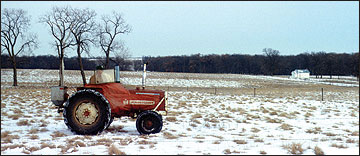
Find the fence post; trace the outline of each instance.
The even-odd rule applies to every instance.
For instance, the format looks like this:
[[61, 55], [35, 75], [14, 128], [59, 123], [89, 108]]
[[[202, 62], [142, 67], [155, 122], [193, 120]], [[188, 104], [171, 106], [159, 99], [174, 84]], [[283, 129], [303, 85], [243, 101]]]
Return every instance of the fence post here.
[[323, 102], [323, 88], [321, 88], [322, 100]]
[[254, 88], [254, 98], [256, 95], [256, 88]]

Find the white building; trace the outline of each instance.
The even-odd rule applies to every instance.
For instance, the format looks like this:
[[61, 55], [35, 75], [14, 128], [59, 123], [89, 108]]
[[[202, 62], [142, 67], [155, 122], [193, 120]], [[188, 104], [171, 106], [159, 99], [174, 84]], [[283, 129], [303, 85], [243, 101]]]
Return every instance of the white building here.
[[309, 79], [310, 77], [310, 71], [307, 69], [297, 69], [291, 72], [291, 76], [290, 78], [306, 79]]

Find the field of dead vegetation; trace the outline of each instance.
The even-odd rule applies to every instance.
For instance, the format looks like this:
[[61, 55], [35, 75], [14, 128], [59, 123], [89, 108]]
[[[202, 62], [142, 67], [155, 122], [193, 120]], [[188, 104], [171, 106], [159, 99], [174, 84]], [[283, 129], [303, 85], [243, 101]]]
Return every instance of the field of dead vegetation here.
[[[108, 129], [98, 135], [76, 135], [69, 130], [64, 123], [62, 115], [58, 113], [50, 100], [50, 86], [58, 85], [58, 70], [32, 70], [20, 69], [18, 74], [19, 86], [12, 87], [12, 71], [8, 69], [1, 69], [1, 154], [94, 154], [98, 155], [117, 154], [154, 154], [234, 154], [238, 155], [261, 154], [277, 155], [290, 154], [322, 154], [359, 155], [359, 82], [354, 77], [341, 77], [337, 79], [324, 79], [296, 80], [290, 79], [286, 76], [272, 76], [229, 74], [205, 74], [148, 72], [147, 88], [167, 90], [169, 94], [169, 112], [167, 116], [163, 116], [164, 126], [160, 133], [148, 135], [139, 135], [136, 129], [135, 120], [127, 117], [115, 119]], [[141, 78], [142, 72], [121, 72], [121, 82], [128, 88], [134, 88], [141, 85]], [[65, 85], [72, 87], [81, 86], [80, 71], [67, 71], [65, 73]], [[93, 71], [86, 71], [88, 81]]]

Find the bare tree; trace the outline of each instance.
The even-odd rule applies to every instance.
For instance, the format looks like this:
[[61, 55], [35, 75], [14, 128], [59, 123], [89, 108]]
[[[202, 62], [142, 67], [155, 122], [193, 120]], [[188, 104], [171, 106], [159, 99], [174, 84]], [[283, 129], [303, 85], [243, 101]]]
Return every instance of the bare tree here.
[[118, 65], [119, 65], [121, 71], [122, 70], [128, 70], [130, 65], [131, 65], [132, 62], [128, 61], [127, 59], [131, 56], [129, 52], [129, 49], [124, 46], [121, 46], [118, 50], [114, 52], [115, 58], [116, 59], [109, 59], [114, 62]]
[[73, 25], [70, 30], [74, 38], [77, 49], [78, 60], [82, 77], [84, 86], [86, 83], [86, 79], [82, 62], [81, 54], [85, 51], [89, 56], [89, 51], [90, 45], [91, 43], [95, 43], [95, 38], [91, 34], [96, 31], [95, 30], [97, 26], [95, 21], [94, 19], [96, 15], [96, 12], [87, 8], [88, 9], [72, 9], [71, 14], [72, 21]]
[[103, 52], [105, 53], [106, 57], [105, 68], [109, 68], [109, 61], [110, 53], [115, 51], [125, 49], [123, 48], [124, 44], [116, 38], [119, 34], [123, 34], [131, 32], [131, 27], [127, 24], [126, 23], [121, 14], [117, 13], [113, 11], [111, 16], [103, 16], [101, 25], [100, 30], [98, 34], [99, 38], [99, 44]]
[[64, 59], [65, 49], [75, 44], [73, 43], [74, 39], [71, 37], [71, 33], [70, 29], [74, 24], [72, 20], [71, 19], [71, 8], [68, 6], [65, 7], [53, 7], [51, 12], [46, 13], [46, 14], [41, 17], [40, 18], [40, 22], [45, 23], [50, 27], [50, 31], [53, 36], [55, 39], [55, 44], [57, 51], [59, 59], [59, 75], [60, 79], [59, 86], [63, 86], [64, 84]]
[[266, 72], [270, 73], [271, 76], [277, 72], [279, 68], [279, 52], [278, 50], [274, 50], [270, 48], [264, 48], [263, 51], [266, 57], [265, 62], [265, 66], [268, 71]]
[[9, 9], [5, 8], [2, 12], [1, 19], [1, 47], [2, 47], [1, 51], [7, 51], [10, 59], [13, 65], [13, 86], [17, 86], [17, 69], [16, 60], [17, 56], [22, 54], [29, 53], [33, 50], [37, 48], [37, 39], [36, 35], [32, 34], [26, 34], [27, 31], [30, 25], [30, 18], [27, 14], [27, 12], [21, 9]]

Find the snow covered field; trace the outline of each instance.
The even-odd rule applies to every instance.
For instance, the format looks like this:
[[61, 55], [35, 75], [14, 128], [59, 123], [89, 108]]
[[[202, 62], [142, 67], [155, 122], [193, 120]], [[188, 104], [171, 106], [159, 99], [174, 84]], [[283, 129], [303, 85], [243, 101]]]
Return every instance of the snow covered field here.
[[[340, 77], [340, 79], [325, 79], [293, 80], [283, 76], [275, 77], [232, 74], [201, 74], [148, 72], [147, 86], [162, 87], [177, 87], [181, 89], [169, 91], [169, 115], [163, 116], [164, 124], [161, 133], [148, 135], [139, 135], [136, 129], [135, 120], [126, 117], [115, 119], [108, 129], [96, 136], [73, 134], [64, 123], [62, 115], [57, 112], [50, 100], [50, 86], [56, 85], [58, 80], [57, 70], [19, 70], [18, 77], [19, 87], [11, 87], [12, 71], [1, 69], [1, 154], [95, 154], [99, 155], [120, 154], [160, 155], [165, 154], [257, 154], [268, 154], [272, 155], [289, 154], [322, 154], [359, 155], [359, 83], [353, 77]], [[141, 86], [141, 72], [121, 72], [121, 82], [128, 87]], [[65, 81], [66, 85], [81, 86], [81, 78], [78, 71], [65, 71]], [[221, 88], [217, 94], [197, 90], [198, 87], [213, 89], [214, 87]], [[321, 101], [319, 88], [325, 89], [324, 101]], [[253, 88], [257, 88], [257, 95], [253, 96]], [[87, 81], [90, 77], [91, 71], [87, 71]]]

